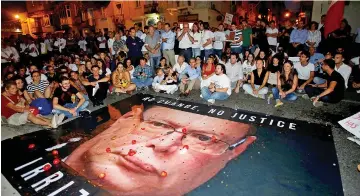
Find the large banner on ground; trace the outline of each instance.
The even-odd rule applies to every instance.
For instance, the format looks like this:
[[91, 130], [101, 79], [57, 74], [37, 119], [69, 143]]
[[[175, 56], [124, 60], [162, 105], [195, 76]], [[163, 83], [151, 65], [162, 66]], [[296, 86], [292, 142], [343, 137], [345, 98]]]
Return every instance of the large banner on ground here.
[[63, 125], [56, 130], [43, 130], [2, 141], [2, 173], [21, 195], [92, 195], [165, 196], [196, 195], [200, 196], [219, 195], [343, 195], [338, 163], [330, 127], [305, 122], [223, 107], [213, 106], [161, 97], [154, 97], [150, 95], [137, 94], [107, 107], [94, 111], [89, 118], [78, 118]]

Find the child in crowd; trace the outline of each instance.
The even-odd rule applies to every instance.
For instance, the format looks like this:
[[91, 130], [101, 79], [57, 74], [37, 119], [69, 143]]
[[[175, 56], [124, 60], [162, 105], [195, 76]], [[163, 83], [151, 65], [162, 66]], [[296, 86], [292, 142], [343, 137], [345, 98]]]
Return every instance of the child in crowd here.
[[165, 75], [162, 69], [160, 68], [159, 67], [156, 71], [156, 75], [153, 81], [152, 86], [155, 92], [163, 92], [169, 94], [173, 94], [178, 88], [176, 84], [173, 84], [173, 80], [170, 74], [165, 77]]

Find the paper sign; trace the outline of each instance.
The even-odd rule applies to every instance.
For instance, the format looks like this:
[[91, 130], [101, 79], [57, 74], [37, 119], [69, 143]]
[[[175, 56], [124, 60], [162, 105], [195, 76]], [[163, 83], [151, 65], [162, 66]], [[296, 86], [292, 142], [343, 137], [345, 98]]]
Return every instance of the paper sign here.
[[228, 24], [231, 25], [233, 17], [233, 15], [232, 14], [226, 13], [224, 21], [224, 24]]
[[339, 122], [340, 125], [348, 131], [353, 134], [357, 137], [360, 138], [360, 112], [357, 113], [347, 118], [340, 121]]
[[287, 59], [293, 62], [293, 64], [300, 62], [300, 57], [290, 57]]

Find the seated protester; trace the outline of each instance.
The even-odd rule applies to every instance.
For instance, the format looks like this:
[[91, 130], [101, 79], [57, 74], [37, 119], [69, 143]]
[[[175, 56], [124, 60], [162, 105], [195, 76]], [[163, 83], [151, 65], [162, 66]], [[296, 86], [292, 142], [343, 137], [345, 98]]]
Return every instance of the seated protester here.
[[242, 85], [244, 75], [243, 74], [243, 70], [241, 62], [238, 62], [237, 54], [236, 53], [232, 53], [230, 57], [230, 60], [225, 65], [227, 73], [227, 75], [229, 78], [231, 82], [231, 89], [234, 89], [235, 93], [239, 93], [239, 90]]
[[[37, 71], [33, 71], [31, 74], [32, 78], [32, 82], [27, 86], [27, 91], [29, 95], [31, 100], [35, 100], [37, 98], [50, 98], [51, 94], [51, 89], [47, 80], [41, 80], [41, 77], [39, 72]], [[27, 99], [28, 101], [28, 98]]]
[[76, 88], [77, 91], [81, 92], [86, 101], [90, 100], [89, 99], [85, 86], [83, 85], [80, 79], [79, 73], [75, 71], [71, 71], [70, 74], [70, 83], [72, 87]]
[[202, 66], [201, 73], [201, 88], [204, 87], [208, 87], [210, 84], [210, 79], [214, 74], [215, 76], [215, 68], [214, 59], [209, 57], [207, 60], [207, 63]]
[[58, 75], [55, 71], [55, 68], [52, 66], [47, 66], [46, 71], [48, 72], [45, 74], [49, 83], [52, 83], [53, 81], [57, 81], [59, 80]]
[[84, 68], [80, 66], [79, 69], [79, 75], [81, 80], [87, 79], [88, 77], [92, 75], [91, 71], [91, 67], [93, 66], [91, 62], [92, 61], [86, 61], [85, 66], [85, 68]]
[[215, 71], [215, 75], [211, 77], [210, 85], [209, 86], [205, 86], [201, 88], [201, 93], [200, 97], [201, 97], [206, 100], [210, 104], [214, 104], [216, 99], [217, 100], [224, 100], [228, 98], [231, 94], [231, 83], [229, 78], [227, 77], [226, 72], [225, 65], [219, 64], [218, 64]]
[[298, 79], [296, 71], [293, 67], [293, 63], [290, 61], [286, 61], [281, 71], [281, 72], [282, 73], [278, 72], [277, 83], [277, 87], [273, 87], [272, 90], [273, 96], [276, 101], [276, 103], [275, 107], [278, 107], [284, 104], [281, 100], [282, 99], [289, 101], [294, 101], [297, 99], [297, 95], [295, 93], [297, 86]]
[[173, 71], [172, 67], [171, 66], [167, 66], [165, 69], [165, 70], [164, 74], [165, 73], [164, 77], [167, 85], [174, 85], [172, 84], [178, 85], [178, 80], [177, 73]]
[[134, 77], [133, 74], [135, 70], [134, 66], [133, 66], [130, 58], [128, 58], [124, 60], [125, 63], [123, 64], [125, 69], [130, 73], [131, 81]]
[[263, 64], [264, 62], [263, 60], [259, 59], [257, 60], [256, 61], [256, 65], [257, 69], [252, 72], [251, 75], [251, 80], [250, 84], [244, 84], [243, 87], [244, 91], [245, 89], [245, 93], [249, 94], [255, 97], [259, 97], [260, 98], [265, 99], [265, 95], [268, 93], [268, 89], [266, 86], [268, 80], [269, 74], [265, 69]]
[[119, 93], [126, 93], [130, 94], [136, 89], [136, 85], [132, 83], [131, 82], [131, 77], [129, 72], [124, 68], [123, 64], [119, 62], [116, 69], [112, 74], [111, 78], [112, 84], [113, 85], [112, 92], [118, 93], [116, 94], [119, 95]]
[[248, 83], [250, 81], [251, 77], [251, 75], [252, 71], [256, 69], [256, 61], [253, 54], [251, 52], [248, 56], [247, 61], [246, 59], [242, 65], [243, 72], [244, 76], [243, 78], [244, 82]]
[[62, 121], [56, 114], [51, 120], [37, 115], [38, 111], [34, 110], [34, 109], [29, 107], [29, 106], [24, 99], [23, 96], [19, 95], [16, 83], [13, 81], [9, 81], [4, 84], [5, 90], [1, 96], [1, 115], [5, 117], [10, 125], [21, 125], [25, 124], [29, 121], [35, 124], [49, 127], [53, 128], [57, 128], [58, 124]]
[[[31, 74], [33, 71], [38, 71], [40, 73], [36, 65], [30, 65], [29, 70], [30, 75], [25, 78], [27, 85], [28, 85], [33, 82]], [[41, 80], [47, 81], [47, 77], [43, 74], [41, 72]]]
[[276, 86], [278, 81], [278, 75], [282, 68], [282, 65], [281, 65], [279, 60], [276, 55], [272, 58], [272, 62], [273, 63], [269, 64], [267, 71], [269, 72], [269, 75], [268, 84]]
[[100, 105], [104, 105], [103, 100], [106, 98], [109, 85], [108, 81], [110, 80], [110, 76], [109, 75], [105, 75], [105, 71], [101, 74], [99, 73], [100, 71], [100, 67], [98, 66], [94, 66], [93, 65], [92, 70], [93, 75], [89, 76], [87, 79], [82, 81], [82, 83], [85, 87], [88, 94], [89, 98], [92, 102], [94, 107]]
[[104, 61], [100, 60], [98, 60], [97, 63], [97, 65], [100, 69], [99, 74], [102, 75], [103, 73], [107, 76], [110, 76], [111, 74], [111, 70], [107, 67], [106, 66]]
[[344, 79], [341, 75], [341, 74], [334, 70], [335, 68], [335, 64], [334, 60], [328, 59], [327, 59], [323, 61], [322, 67], [323, 71], [327, 73], [328, 74], [327, 83], [321, 84], [312, 84], [310, 85], [305, 87], [305, 91], [308, 96], [306, 97], [310, 97], [312, 102], [315, 107], [323, 106], [323, 102], [332, 103], [337, 103], [341, 101], [343, 99], [344, 95], [345, 87], [345, 83]]
[[343, 53], [338, 53], [336, 54], [334, 59], [335, 63], [335, 71], [336, 71], [341, 74], [341, 75], [344, 79], [345, 83], [345, 89], [349, 88], [348, 87], [348, 84], [349, 80], [352, 70], [352, 68], [344, 63], [344, 58]]
[[25, 78], [27, 77], [26, 72], [26, 68], [24, 67], [20, 67], [17, 72], [17, 76], [18, 76], [22, 79], [23, 79], [24, 82], [26, 82]]
[[[196, 83], [198, 83], [198, 90], [200, 86], [200, 81], [199, 79], [201, 71], [200, 67], [196, 67], [196, 62], [195, 58], [191, 58], [189, 62], [190, 64], [191, 65], [187, 66], [185, 70], [181, 73], [180, 78], [181, 76], [180, 91], [181, 91], [180, 96], [188, 96]], [[186, 87], [187, 85], [187, 89]]]
[[180, 76], [181, 73], [185, 70], [187, 66], [189, 66], [187, 62], [185, 62], [185, 59], [183, 55], [179, 55], [178, 60], [177, 58], [177, 62], [173, 67], [173, 71], [176, 73], [179, 80], [181, 79]]
[[309, 62], [310, 55], [308, 51], [302, 51], [301, 55], [300, 56], [300, 62], [295, 63], [294, 66], [298, 74], [298, 88], [297, 88], [299, 93], [303, 93], [305, 86], [312, 83], [315, 75], [315, 65]]
[[[52, 101], [53, 105], [53, 113], [58, 114], [63, 114], [68, 118], [74, 117], [79, 115], [79, 112], [84, 111], [88, 113], [90, 113], [86, 108], [89, 104], [89, 102], [85, 100], [82, 93], [77, 90], [77, 89], [70, 85], [70, 79], [66, 77], [61, 77], [59, 83], [60, 86], [55, 90], [54, 96]], [[78, 102], [75, 100], [79, 100]]]
[[160, 62], [158, 66], [160, 68], [164, 71], [164, 70], [168, 65], [166, 63], [166, 58], [164, 57], [163, 56], [160, 60]]
[[266, 51], [260, 51], [258, 56], [256, 56], [256, 61], [258, 59], [263, 60], [263, 63], [265, 69], [268, 65], [268, 57], [265, 52]]
[[133, 81], [135, 84], [137, 88], [136, 89], [144, 90], [148, 90], [148, 87], [152, 85], [153, 78], [152, 80], [153, 72], [153, 68], [150, 66], [146, 64], [146, 60], [143, 56], [141, 59], [140, 57], [140, 65], [136, 67], [134, 72], [133, 74], [134, 78]]
[[202, 60], [200, 56], [197, 56], [196, 59], [196, 67], [200, 67], [200, 69], [203, 64]]
[[124, 64], [126, 59], [126, 53], [122, 51], [121, 51], [117, 57], [116, 59], [116, 63], [119, 63], [120, 62]]
[[7, 72], [4, 76], [4, 82], [11, 80], [12, 80], [12, 79], [15, 75], [15, 73], [13, 72]]
[[[315, 66], [321, 62], [321, 61], [325, 59], [325, 56], [321, 53], [316, 53], [316, 48], [312, 46], [310, 46], [309, 49], [310, 57], [309, 62], [315, 65]], [[320, 65], [319, 66], [320, 68]]]
[[157, 68], [156, 71], [156, 75], [153, 81], [152, 86], [155, 92], [163, 92], [169, 94], [173, 94], [178, 88], [177, 83], [173, 84], [174, 83], [167, 83], [168, 80], [171, 76], [168, 79], [168, 76], [166, 76], [166, 79], [164, 73], [161, 68]]
[[351, 82], [348, 82], [352, 85], [350, 87], [349, 85], [349, 89], [351, 87], [354, 91], [355, 89], [357, 93], [360, 93], [360, 65], [356, 65], [352, 67], [352, 75]]
[[224, 53], [221, 57], [221, 59], [216, 55], [217, 62], [221, 64], [226, 64], [228, 61], [228, 59], [226, 55]]

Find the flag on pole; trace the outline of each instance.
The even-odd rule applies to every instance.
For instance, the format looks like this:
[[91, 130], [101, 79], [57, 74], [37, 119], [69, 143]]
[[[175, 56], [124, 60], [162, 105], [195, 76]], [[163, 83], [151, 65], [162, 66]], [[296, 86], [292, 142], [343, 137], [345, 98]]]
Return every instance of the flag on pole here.
[[330, 5], [327, 12], [325, 20], [324, 28], [324, 37], [327, 38], [328, 34], [339, 28], [340, 26], [341, 21], [343, 18], [345, 3], [344, 1], [333, 0]]

